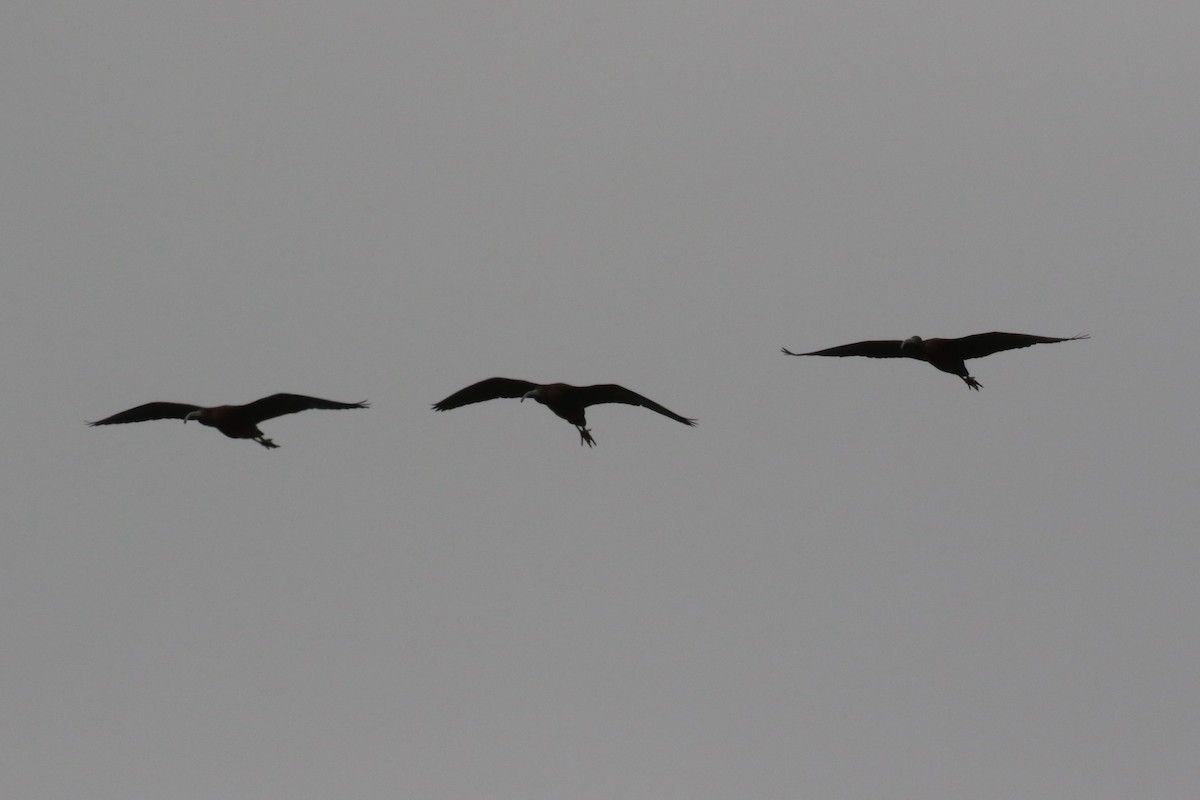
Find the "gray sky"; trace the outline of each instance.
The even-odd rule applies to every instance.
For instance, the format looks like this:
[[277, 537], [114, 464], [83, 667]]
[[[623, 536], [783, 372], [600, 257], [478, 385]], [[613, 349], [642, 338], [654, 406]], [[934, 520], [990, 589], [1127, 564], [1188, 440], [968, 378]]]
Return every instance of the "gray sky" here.
[[[1200, 556], [1195, 358], [1200, 188], [1200, 8], [1194, 3], [941, 2], [845, 3], [133, 3], [8, 3], [0, 13], [3, 407], [0, 724], [3, 794], [23, 798], [931, 798], [1180, 798], [1200, 785]], [[701, 422], [692, 430], [639, 408], [593, 408], [594, 451], [545, 408], [506, 400], [434, 415], [428, 404], [490, 375], [578, 383], [619, 382]], [[265, 423], [277, 452], [175, 421], [91, 430], [82, 423], [150, 400], [239, 404], [280, 390], [374, 404], [369, 412], [310, 412]], [[996, 355], [970, 364], [984, 391], [916, 362], [784, 358], [777, 348], [813, 349], [869, 338], [958, 336], [993, 329], [1094, 339]]]

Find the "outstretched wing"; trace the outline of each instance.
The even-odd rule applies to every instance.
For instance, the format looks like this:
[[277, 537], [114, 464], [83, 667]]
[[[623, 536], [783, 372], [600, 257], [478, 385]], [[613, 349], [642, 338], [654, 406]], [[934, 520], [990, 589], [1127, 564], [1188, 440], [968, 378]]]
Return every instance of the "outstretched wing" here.
[[102, 420], [86, 423], [90, 426], [129, 423], [163, 419], [184, 419], [187, 414], [200, 409], [200, 406], [167, 402], [152, 402], [113, 415]]
[[494, 377], [463, 388], [437, 403], [433, 404], [432, 408], [437, 411], [443, 411], [489, 400], [501, 398], [520, 398], [539, 385], [528, 381], [498, 377]]
[[260, 399], [241, 407], [240, 411], [245, 421], [256, 423], [272, 418], [311, 409], [345, 409], [368, 408], [369, 404], [365, 401], [357, 403], [345, 403], [301, 395], [281, 393]]
[[695, 419], [687, 418], [673, 412], [651, 400], [619, 385], [610, 384], [579, 387], [575, 390], [582, 406], [609, 403], [618, 403], [644, 407], [682, 423], [691, 426], [697, 425]]
[[796, 353], [781, 347], [782, 353], [793, 356], [832, 356], [836, 357], [855, 356], [874, 358], [888, 358], [915, 357], [918, 349], [903, 350], [901, 340], [872, 340], [843, 345], [806, 353]]
[[979, 358], [1002, 351], [1027, 347], [1042, 343], [1053, 343], [1090, 338], [1086, 333], [1072, 337], [1060, 338], [1001, 332], [991, 332], [972, 335], [951, 340], [944, 340], [946, 346], [952, 347], [954, 353], [963, 360]]

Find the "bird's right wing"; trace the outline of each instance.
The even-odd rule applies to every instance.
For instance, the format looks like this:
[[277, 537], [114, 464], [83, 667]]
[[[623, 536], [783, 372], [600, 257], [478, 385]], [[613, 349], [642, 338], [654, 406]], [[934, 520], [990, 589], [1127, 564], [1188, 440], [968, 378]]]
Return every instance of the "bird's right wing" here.
[[437, 403], [433, 404], [432, 408], [437, 411], [443, 411], [489, 400], [501, 398], [520, 398], [539, 385], [528, 381], [498, 377], [494, 377], [463, 388]]
[[831, 356], [835, 357], [858, 356], [873, 358], [890, 358], [911, 357], [915, 356], [915, 350], [906, 351], [901, 348], [902, 340], [871, 340], [837, 346], [817, 351], [802, 353], [793, 352], [781, 347], [782, 353], [793, 356]]
[[268, 419], [312, 409], [351, 409], [368, 408], [369, 404], [365, 401], [354, 403], [348, 403], [301, 395], [285, 393], [280, 393], [259, 399], [240, 408], [240, 412], [248, 420], [257, 424]]
[[167, 402], [152, 402], [113, 415], [102, 420], [86, 423], [91, 426], [140, 422], [161, 419], [184, 419], [188, 413], [199, 410], [201, 406]]
[[953, 348], [953, 352], [963, 360], [978, 358], [1007, 350], [1027, 347], [1043, 343], [1054, 343], [1091, 338], [1086, 334], [1063, 338], [1001, 332], [990, 332], [967, 336], [947, 341], [948, 346]]
[[614, 384], [604, 384], [580, 387], [575, 390], [583, 400], [583, 406], [607, 403], [618, 403], [644, 407], [682, 423], [691, 426], [696, 425], [696, 420], [682, 416], [645, 397], [622, 386]]

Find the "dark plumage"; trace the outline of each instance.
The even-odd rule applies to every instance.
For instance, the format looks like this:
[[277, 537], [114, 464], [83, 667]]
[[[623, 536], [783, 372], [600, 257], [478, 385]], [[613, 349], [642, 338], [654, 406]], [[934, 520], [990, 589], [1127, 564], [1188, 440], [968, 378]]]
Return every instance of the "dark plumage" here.
[[271, 440], [266, 438], [256, 425], [267, 419], [311, 409], [342, 409], [369, 408], [367, 401], [356, 403], [344, 403], [294, 394], [276, 394], [241, 406], [202, 407], [194, 405], [166, 402], [153, 402], [124, 411], [98, 421], [87, 423], [91, 426], [130, 423], [161, 419], [195, 420], [204, 425], [215, 428], [228, 437], [238, 439], [252, 439], [267, 448], [279, 447]]
[[781, 347], [783, 353], [793, 356], [862, 356], [872, 358], [911, 358], [928, 362], [939, 370], [959, 376], [971, 389], [978, 390], [983, 386], [969, 374], [963, 361], [1011, 349], [1022, 348], [1041, 343], [1053, 343], [1091, 338], [1086, 334], [1063, 338], [1058, 338], [1014, 333], [990, 332], [953, 339], [936, 339], [923, 340], [916, 335], [905, 340], [878, 340], [858, 342], [806, 353], [795, 353]]
[[529, 381], [497, 377], [488, 379], [464, 388], [432, 406], [435, 411], [444, 411], [475, 403], [500, 398], [531, 398], [546, 406], [557, 415], [574, 425], [580, 433], [582, 445], [595, 446], [595, 441], [586, 425], [585, 408], [592, 405], [608, 403], [619, 403], [644, 407], [689, 426], [695, 426], [696, 420], [684, 417], [671, 411], [649, 399], [619, 385], [607, 384], [577, 387], [561, 383], [540, 385]]

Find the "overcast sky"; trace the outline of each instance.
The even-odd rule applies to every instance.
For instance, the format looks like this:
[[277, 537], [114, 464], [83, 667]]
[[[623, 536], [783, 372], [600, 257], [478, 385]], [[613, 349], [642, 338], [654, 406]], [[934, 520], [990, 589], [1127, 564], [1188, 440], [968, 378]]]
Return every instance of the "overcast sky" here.
[[[745, 798], [1182, 798], [1200, 786], [1200, 525], [1196, 344], [1200, 270], [1200, 6], [1192, 2], [426, 2], [8, 2], [0, 12], [0, 361], [5, 379], [0, 470], [0, 790], [14, 799], [423, 798], [683, 800]], [[544, 407], [506, 399], [435, 415], [429, 404], [491, 375], [580, 384], [618, 382], [700, 422], [694, 430], [637, 407], [590, 409], [595, 450]], [[173, 420], [93, 429], [83, 424], [144, 402], [243, 403], [281, 390], [373, 405], [369, 411], [312, 411], [263, 423], [278, 451]], [[1093, 339], [1003, 353], [969, 364], [983, 391], [919, 362], [781, 356], [871, 338], [950, 337], [994, 330]]]

